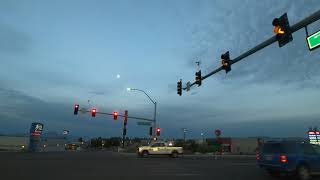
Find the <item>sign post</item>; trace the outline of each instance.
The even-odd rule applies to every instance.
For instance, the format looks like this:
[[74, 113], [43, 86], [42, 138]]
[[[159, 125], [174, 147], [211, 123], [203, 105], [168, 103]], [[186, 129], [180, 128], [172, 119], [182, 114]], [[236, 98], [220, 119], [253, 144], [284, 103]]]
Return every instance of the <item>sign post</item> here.
[[39, 148], [41, 139], [40, 137], [42, 133], [43, 129], [43, 125], [44, 124], [40, 123], [34, 122], [36, 123], [32, 123], [30, 129], [29, 146], [29, 151], [33, 152], [38, 151], [39, 151]]

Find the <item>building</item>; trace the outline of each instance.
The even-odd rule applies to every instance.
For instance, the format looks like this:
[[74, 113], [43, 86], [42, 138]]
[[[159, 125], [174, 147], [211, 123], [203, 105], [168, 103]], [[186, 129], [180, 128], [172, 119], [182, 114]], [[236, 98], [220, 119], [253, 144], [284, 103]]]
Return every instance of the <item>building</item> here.
[[231, 141], [231, 153], [238, 154], [256, 154], [257, 151], [259, 146], [259, 138], [232, 138]]
[[23, 151], [28, 149], [29, 141], [29, 137], [19, 136], [0, 136], [0, 150], [7, 151]]

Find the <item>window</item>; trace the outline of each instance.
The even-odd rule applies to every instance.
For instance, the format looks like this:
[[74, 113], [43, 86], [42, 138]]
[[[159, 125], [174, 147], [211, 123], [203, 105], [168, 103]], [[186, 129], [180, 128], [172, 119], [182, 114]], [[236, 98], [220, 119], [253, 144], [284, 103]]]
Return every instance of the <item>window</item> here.
[[287, 144], [283, 144], [284, 153], [288, 153], [291, 154], [292, 153], [296, 153], [296, 144], [294, 143], [285, 143]]
[[262, 152], [267, 154], [270, 153], [280, 153], [281, 151], [281, 144], [279, 143], [267, 143], [263, 145], [263, 147]]
[[152, 147], [159, 147], [159, 144], [161, 143], [156, 143], [151, 146]]
[[313, 145], [308, 144], [304, 144], [302, 145], [303, 149], [303, 153], [309, 155], [313, 155], [317, 154], [315, 150], [312, 146]]
[[320, 154], [320, 146], [318, 145], [312, 145], [313, 149], [315, 150], [317, 154]]

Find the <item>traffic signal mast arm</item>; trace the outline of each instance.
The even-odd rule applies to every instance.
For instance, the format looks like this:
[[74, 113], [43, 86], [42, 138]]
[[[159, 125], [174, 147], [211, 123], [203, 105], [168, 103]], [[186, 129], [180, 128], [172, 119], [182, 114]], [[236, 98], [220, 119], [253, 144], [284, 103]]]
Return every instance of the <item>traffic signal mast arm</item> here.
[[[277, 41], [276, 35], [275, 35], [270, 38], [244, 53], [237, 57], [231, 60], [230, 65], [234, 64], [255, 53], [260, 50], [272, 44]], [[291, 33], [293, 33], [299, 30], [316, 21], [320, 19], [320, 10], [319, 10], [302, 20], [295, 24], [290, 27]], [[222, 66], [218, 68], [209, 73], [201, 78], [201, 80], [204, 80], [209, 77], [221, 71], [222, 70], [224, 70], [223, 66]], [[194, 82], [190, 84], [190, 88], [191, 87], [197, 83], [195, 82]], [[183, 88], [183, 90], [186, 90], [186, 88]]]
[[[142, 118], [138, 117], [128, 116], [128, 118], [133, 119], [142, 120], [151, 122], [155, 122], [154, 121], [153, 119]], [[101, 112], [97, 111], [96, 114], [100, 114], [109, 115], [113, 116], [114, 114], [113, 113], [109, 113]], [[125, 115], [121, 115], [119, 114], [116, 116], [121, 117], [125, 117]], [[91, 113], [91, 109], [90, 111], [86, 110], [85, 112], [87, 112]]]

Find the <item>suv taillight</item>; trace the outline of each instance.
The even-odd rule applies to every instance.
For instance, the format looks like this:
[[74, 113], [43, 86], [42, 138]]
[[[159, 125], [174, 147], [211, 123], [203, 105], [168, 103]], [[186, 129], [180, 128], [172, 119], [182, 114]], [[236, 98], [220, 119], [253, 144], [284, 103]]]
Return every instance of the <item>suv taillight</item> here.
[[288, 161], [287, 156], [283, 155], [281, 155], [280, 158], [280, 162], [283, 163], [288, 163]]

